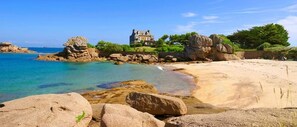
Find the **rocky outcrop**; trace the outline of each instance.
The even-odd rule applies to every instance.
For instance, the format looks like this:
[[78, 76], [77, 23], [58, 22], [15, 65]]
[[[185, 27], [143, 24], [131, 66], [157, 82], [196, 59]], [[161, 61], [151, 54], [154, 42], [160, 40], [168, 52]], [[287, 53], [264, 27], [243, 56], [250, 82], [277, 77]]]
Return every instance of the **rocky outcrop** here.
[[197, 60], [201, 59], [204, 60], [210, 56], [213, 44], [213, 43], [211, 39], [205, 36], [196, 34], [192, 36], [191, 36], [189, 40], [190, 41], [189, 46], [185, 47], [185, 53], [186, 57], [190, 58], [192, 60]]
[[65, 47], [63, 51], [59, 53], [56, 54], [40, 55], [37, 57], [37, 60], [56, 61], [61, 61], [78, 62], [83, 62], [98, 61], [102, 61], [106, 59], [99, 58], [99, 52], [97, 49], [93, 48], [89, 48], [87, 47], [88, 43], [87, 39], [83, 37], [79, 36], [75, 37], [73, 37], [69, 39], [68, 40], [64, 45]]
[[215, 114], [204, 114], [188, 115], [179, 117], [169, 118], [166, 123], [166, 127], [187, 127], [191, 126], [204, 127], [239, 127], [237, 126], [244, 127], [266, 127], [293, 126], [297, 126], [297, 118], [296, 113], [297, 115], [297, 109], [251, 109], [249, 110], [231, 110], [226, 112]]
[[232, 46], [228, 44], [224, 44], [222, 43], [223, 41], [219, 36], [214, 34], [209, 37], [208, 37], [201, 35], [196, 34], [196, 35], [191, 36], [189, 40], [190, 42], [189, 46], [186, 47], [185, 53], [185, 57], [189, 58], [191, 60], [237, 60], [240, 59], [233, 54], [234, 52]]
[[147, 112], [154, 115], [183, 115], [187, 113], [187, 108], [185, 104], [181, 99], [173, 97], [162, 95], [154, 94], [142, 93], [132, 92], [127, 96], [126, 101], [130, 106], [138, 110], [143, 112]]
[[82, 127], [87, 127], [92, 117], [92, 111], [91, 106], [86, 99], [85, 99], [80, 95], [76, 93], [69, 93], [67, 94], [52, 94], [31, 96], [11, 101], [4, 102], [2, 107], [0, 109], [0, 123], [1, 127], [15, 127], [19, 126], [24, 127]]
[[119, 53], [114, 53], [116, 54], [112, 54], [107, 58], [110, 60], [118, 62], [122, 62], [126, 63], [124, 62], [133, 63], [146, 63], [148, 64], [153, 63], [157, 63], [158, 61], [158, 57], [156, 55], [144, 54], [139, 54], [127, 55], [123, 55]]
[[27, 48], [23, 48], [16, 46], [9, 42], [1, 42], [0, 45], [0, 53], [35, 53], [35, 52], [30, 50]]
[[133, 92], [152, 93], [157, 93], [157, 90], [153, 85], [141, 80], [133, 80], [131, 81], [126, 81], [112, 84], [109, 86], [117, 86], [114, 88], [108, 89], [106, 90], [90, 91], [82, 94], [82, 96], [86, 98], [91, 104], [105, 103], [120, 104], [127, 104], [126, 101], [126, 97], [129, 93]]
[[164, 127], [165, 125], [165, 123], [155, 118], [151, 115], [147, 113], [143, 113], [136, 110], [130, 107], [125, 105], [115, 104], [105, 104], [102, 111], [102, 115], [101, 126], [104, 127]]

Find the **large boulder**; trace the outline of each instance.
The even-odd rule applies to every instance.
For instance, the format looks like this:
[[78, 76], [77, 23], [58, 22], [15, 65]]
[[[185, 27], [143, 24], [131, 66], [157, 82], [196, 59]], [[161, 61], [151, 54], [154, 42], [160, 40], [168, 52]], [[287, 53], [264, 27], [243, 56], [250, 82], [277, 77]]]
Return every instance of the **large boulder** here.
[[196, 34], [189, 38], [189, 47], [188, 45], [185, 49], [185, 53], [186, 57], [187, 57], [192, 60], [205, 59], [209, 56], [211, 52], [211, 48], [213, 45], [213, 43], [211, 39], [205, 36]]
[[4, 107], [1, 106], [0, 111], [0, 123], [1, 127], [15, 127], [19, 126], [24, 127], [87, 127], [92, 118], [92, 109], [90, 103], [80, 95], [76, 93], [69, 93], [67, 94], [52, 94], [31, 96], [19, 99], [6, 102], [3, 103]]
[[143, 113], [136, 110], [130, 107], [125, 105], [115, 104], [105, 104], [102, 111], [101, 126], [104, 127], [164, 127], [165, 125], [165, 123], [155, 118], [151, 115], [147, 113]]
[[143, 112], [147, 112], [154, 115], [182, 115], [187, 113], [187, 108], [185, 104], [181, 99], [173, 97], [162, 95], [155, 94], [141, 93], [136, 92], [132, 92], [127, 96], [126, 101], [130, 106], [138, 110]]
[[297, 115], [297, 110], [296, 108], [294, 109], [260, 109], [238, 110], [232, 110], [225, 112], [214, 114], [201, 114], [189, 115], [178, 117], [169, 118], [166, 123], [166, 127], [239, 127], [237, 126], [244, 127], [280, 127], [278, 126], [290, 127], [297, 126], [297, 118], [296, 113]]

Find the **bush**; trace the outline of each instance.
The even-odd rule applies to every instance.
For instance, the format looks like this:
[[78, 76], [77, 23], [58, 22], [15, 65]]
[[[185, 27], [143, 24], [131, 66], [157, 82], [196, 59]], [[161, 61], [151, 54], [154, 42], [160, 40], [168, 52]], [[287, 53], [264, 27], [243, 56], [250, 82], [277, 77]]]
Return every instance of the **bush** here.
[[271, 44], [267, 42], [264, 43], [257, 47], [257, 50], [263, 50], [267, 48], [271, 47]]
[[180, 45], [170, 45], [172, 46], [168, 46], [158, 47], [156, 50], [156, 51], [161, 52], [183, 52], [184, 50], [184, 46]]
[[90, 48], [95, 48], [95, 46], [89, 43], [87, 43], [87, 47]]
[[226, 44], [227, 44], [231, 45], [234, 51], [241, 51], [244, 49], [241, 49], [239, 44], [236, 44], [234, 43], [224, 35], [218, 35], [222, 40], [223, 38], [223, 42], [221, 43]]
[[100, 50], [101, 51], [113, 53], [114, 52], [121, 52], [123, 51], [123, 47], [121, 45], [112, 43], [111, 42], [99, 41], [97, 45], [96, 44], [96, 48]]

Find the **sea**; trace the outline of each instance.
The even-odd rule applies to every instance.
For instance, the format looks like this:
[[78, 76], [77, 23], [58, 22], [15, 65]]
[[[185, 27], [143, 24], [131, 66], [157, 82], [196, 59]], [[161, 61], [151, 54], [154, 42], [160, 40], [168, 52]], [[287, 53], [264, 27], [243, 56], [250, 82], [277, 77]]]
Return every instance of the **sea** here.
[[64, 50], [61, 48], [28, 48], [39, 53], [33, 54], [25, 54], [3, 53], [0, 54], [0, 102], [3, 102], [32, 95], [43, 94], [77, 92], [81, 93], [82, 92], [93, 90], [108, 89], [105, 85], [128, 80], [144, 80], [154, 85], [160, 92], [186, 95], [190, 95], [194, 85], [193, 78], [190, 76], [169, 70], [165, 68], [161, 69], [156, 65], [133, 64], [115, 65], [109, 62], [100, 62], [80, 63], [62, 62], [40, 61], [36, 60], [36, 57], [40, 54], [54, 53]]

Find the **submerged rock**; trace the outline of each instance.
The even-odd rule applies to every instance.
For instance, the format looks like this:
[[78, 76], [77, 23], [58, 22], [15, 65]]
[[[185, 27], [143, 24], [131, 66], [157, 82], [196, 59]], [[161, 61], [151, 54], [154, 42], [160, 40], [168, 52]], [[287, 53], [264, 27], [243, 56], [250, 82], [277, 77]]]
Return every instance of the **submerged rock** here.
[[85, 99], [80, 95], [76, 93], [70, 93], [66, 94], [51, 94], [31, 96], [2, 103], [6, 106], [0, 108], [0, 123], [1, 127], [16, 127], [18, 126], [25, 127], [74, 127], [72, 126], [79, 127], [87, 127], [92, 118], [92, 111], [91, 106], [86, 99]]
[[1, 52], [4, 53], [35, 53], [35, 52], [30, 50], [27, 48], [23, 48], [16, 46], [9, 42], [1, 42], [0, 45], [0, 54]]
[[143, 93], [132, 92], [127, 96], [126, 101], [130, 106], [138, 110], [143, 112], [147, 112], [154, 115], [183, 115], [187, 113], [187, 108], [185, 104], [181, 99], [169, 96], [155, 94]]
[[147, 113], [143, 113], [136, 110], [130, 107], [125, 105], [115, 104], [105, 104], [102, 111], [102, 115], [101, 126], [104, 127], [164, 127], [165, 125], [165, 123], [155, 118], [151, 115]]

